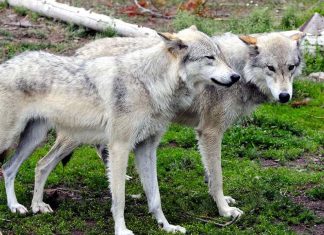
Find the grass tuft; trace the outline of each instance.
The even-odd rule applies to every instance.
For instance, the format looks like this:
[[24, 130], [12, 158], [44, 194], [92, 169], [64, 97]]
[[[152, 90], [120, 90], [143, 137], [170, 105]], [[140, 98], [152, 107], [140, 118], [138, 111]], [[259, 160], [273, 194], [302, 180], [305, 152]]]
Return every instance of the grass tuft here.
[[116, 32], [115, 28], [111, 27], [107, 27], [103, 32], [100, 32], [96, 34], [96, 38], [112, 37], [118, 36], [117, 35], [117, 30]]
[[17, 6], [13, 8], [14, 12], [21, 16], [26, 16], [28, 14], [29, 10], [26, 8], [21, 6]]

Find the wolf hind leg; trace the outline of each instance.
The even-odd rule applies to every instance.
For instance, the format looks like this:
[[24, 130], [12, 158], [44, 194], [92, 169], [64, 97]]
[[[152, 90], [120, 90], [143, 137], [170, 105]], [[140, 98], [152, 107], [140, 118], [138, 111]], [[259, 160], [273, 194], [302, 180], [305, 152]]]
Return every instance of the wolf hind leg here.
[[157, 168], [156, 164], [157, 160], [156, 154], [156, 150], [159, 144], [160, 136], [152, 137], [137, 145], [135, 149], [136, 162], [136, 166], [140, 176], [141, 180], [148, 202], [149, 207], [149, 211], [153, 214], [157, 221], [160, 227], [167, 232], [171, 232], [173, 233], [177, 232], [186, 233], [186, 229], [180, 226], [176, 225], [169, 224], [162, 210], [160, 195], [157, 177]]
[[72, 152], [79, 144], [67, 137], [62, 136], [58, 136], [53, 146], [46, 156], [41, 159], [37, 164], [35, 171], [35, 178], [34, 193], [31, 206], [33, 213], [49, 213], [53, 211], [49, 205], [43, 202], [43, 196], [44, 188], [46, 181], [48, 177], [51, 172], [61, 160]]
[[113, 143], [109, 143], [109, 150], [108, 173], [108, 177], [110, 182], [110, 186], [112, 198], [112, 203], [111, 212], [112, 212], [115, 224], [115, 235], [133, 235], [133, 232], [131, 230], [127, 229], [124, 216], [125, 202], [125, 181], [126, 173], [128, 162], [129, 154], [131, 147], [128, 141], [114, 141]]
[[208, 178], [209, 193], [210, 193], [217, 205], [218, 209], [220, 215], [224, 217], [229, 217], [238, 218], [243, 215], [243, 211], [238, 208], [229, 206], [228, 203], [235, 203], [235, 201], [232, 197], [228, 196], [224, 196], [223, 189], [223, 182], [221, 162], [221, 150], [222, 132], [217, 129], [206, 129], [203, 131], [198, 132], [199, 140], [199, 147], [203, 160], [203, 162]]
[[8, 206], [13, 213], [23, 214], [27, 213], [27, 209], [22, 205], [18, 203], [15, 192], [14, 187], [14, 183], [16, 175], [21, 165], [31, 154], [40, 143], [46, 138], [49, 127], [45, 120], [32, 120], [27, 123], [25, 128], [20, 137], [19, 143], [14, 155], [8, 162], [3, 165], [3, 170], [5, 182], [5, 186], [7, 198], [7, 202]]
[[[99, 156], [99, 157], [103, 162], [105, 166], [108, 165], [109, 157], [109, 152], [107, 147], [108, 146], [103, 144], [99, 144], [95, 146], [96, 148], [97, 155]], [[127, 175], [126, 176], [126, 180], [131, 180], [132, 178], [131, 176]]]

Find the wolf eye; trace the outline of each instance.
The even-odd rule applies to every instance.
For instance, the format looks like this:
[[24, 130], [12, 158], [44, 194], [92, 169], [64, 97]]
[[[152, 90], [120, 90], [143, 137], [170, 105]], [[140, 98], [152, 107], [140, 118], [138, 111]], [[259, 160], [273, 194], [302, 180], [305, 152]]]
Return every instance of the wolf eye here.
[[294, 69], [295, 67], [295, 65], [289, 65], [288, 68], [290, 71]]
[[275, 72], [275, 68], [272, 66], [270, 65], [266, 67], [270, 70], [270, 71]]
[[215, 60], [215, 57], [213, 56], [204, 56], [207, 58], [213, 60]]

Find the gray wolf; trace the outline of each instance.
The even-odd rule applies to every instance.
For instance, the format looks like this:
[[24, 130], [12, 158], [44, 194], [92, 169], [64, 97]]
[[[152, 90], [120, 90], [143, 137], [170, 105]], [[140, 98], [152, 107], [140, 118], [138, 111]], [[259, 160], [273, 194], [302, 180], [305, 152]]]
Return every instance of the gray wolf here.
[[[277, 101], [283, 103], [288, 102], [292, 96], [292, 86], [294, 77], [300, 74], [303, 66], [301, 52], [299, 45], [303, 37], [301, 32], [288, 37], [278, 33], [272, 33], [261, 35], [247, 36], [243, 35], [239, 37], [230, 33], [219, 36], [213, 36], [213, 41], [219, 46], [230, 66], [243, 76], [241, 80], [227, 89], [218, 86], [210, 85], [201, 86], [189, 108], [178, 113], [172, 121], [196, 128], [199, 147], [205, 169], [210, 193], [217, 205], [219, 214], [226, 217], [235, 217], [240, 216], [244, 213], [238, 208], [229, 206], [229, 203], [236, 203], [231, 196], [224, 196], [221, 163], [221, 145], [223, 134], [236, 120], [251, 113], [259, 105], [266, 102]], [[110, 51], [113, 42], [109, 39], [101, 39], [90, 43], [76, 51], [77, 55], [84, 58], [90, 58], [112, 53], [122, 53], [124, 48], [121, 44], [118, 51]], [[147, 143], [139, 147], [142, 152], [151, 153], [152, 158], [156, 157], [157, 143]], [[143, 45], [136, 39], [128, 38], [126, 44], [131, 44], [140, 49]], [[103, 150], [105, 146], [99, 146], [98, 153], [107, 161], [108, 154]], [[151, 41], [152, 45], [156, 43]]]
[[[3, 167], [9, 209], [14, 212], [25, 213], [27, 209], [18, 203], [14, 192], [13, 183], [17, 168], [39, 142], [46, 133], [45, 129], [54, 128], [58, 132], [56, 142], [46, 157], [42, 159], [37, 168], [36, 178], [41, 180], [36, 182], [35, 193], [39, 200], [33, 200], [33, 207], [44, 207], [39, 189], [44, 187], [46, 177], [60, 159], [51, 157], [59, 154], [61, 159], [69, 154], [74, 148], [83, 143], [107, 145], [109, 150], [108, 175], [112, 197], [112, 212], [115, 223], [115, 234], [133, 234], [126, 226], [124, 217], [125, 197], [125, 178], [129, 152], [142, 143], [158, 143], [169, 122], [179, 110], [186, 110], [191, 103], [196, 89], [205, 84], [215, 83], [230, 86], [241, 77], [222, 60], [220, 50], [208, 36], [191, 27], [176, 34], [160, 34], [162, 41], [155, 46], [114, 57], [104, 57], [88, 60], [72, 57], [62, 57], [43, 52], [32, 52], [24, 53], [0, 65], [0, 110], [7, 115], [0, 118], [0, 152], [4, 152], [21, 132], [21, 140], [15, 155]], [[186, 230], [179, 226], [170, 225], [162, 212], [157, 183], [155, 165], [141, 153], [144, 158], [137, 160], [144, 189], [149, 197], [150, 210], [165, 230], [171, 232]], [[29, 121], [37, 118], [40, 127], [35, 128], [35, 124]], [[37, 176], [43, 175], [43, 179]]]

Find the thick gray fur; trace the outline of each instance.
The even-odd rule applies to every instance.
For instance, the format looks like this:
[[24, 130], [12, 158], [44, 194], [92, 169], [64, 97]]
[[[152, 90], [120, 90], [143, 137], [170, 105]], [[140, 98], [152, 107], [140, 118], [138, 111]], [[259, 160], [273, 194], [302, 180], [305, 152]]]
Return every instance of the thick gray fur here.
[[[192, 27], [173, 35], [165, 33], [163, 41], [154, 46], [129, 53], [122, 53], [115, 57], [104, 57], [87, 60], [80, 58], [72, 58], [52, 55], [44, 52], [31, 52], [22, 54], [0, 65], [0, 110], [8, 115], [0, 117], [0, 152], [6, 151], [20, 133], [25, 129], [17, 154], [24, 152], [21, 157], [15, 156], [4, 165], [4, 175], [7, 189], [8, 205], [13, 212], [26, 213], [27, 209], [17, 202], [13, 186], [14, 176], [21, 163], [30, 153], [29, 149], [34, 149], [43, 139], [48, 129], [55, 128], [57, 132], [57, 139], [50, 152], [37, 164], [34, 195], [32, 205], [33, 212], [52, 212], [51, 208], [43, 202], [43, 190], [47, 177], [54, 167], [77, 146], [84, 143], [107, 145], [109, 150], [108, 174], [112, 196], [112, 212], [115, 223], [115, 234], [134, 234], [126, 228], [124, 217], [126, 169], [129, 151], [142, 142], [155, 147], [152, 143], [159, 140], [169, 121], [173, 119], [177, 111], [187, 109], [193, 100], [195, 91], [205, 84], [211, 84], [216, 81], [225, 85], [232, 84], [232, 75], [237, 75], [220, 57], [221, 53], [218, 48], [207, 36]], [[169, 232], [185, 232], [184, 228], [169, 224], [161, 209], [160, 200], [154, 200], [155, 204], [149, 199], [150, 210], [155, 216], [158, 222], [163, 224], [163, 229]], [[156, 180], [155, 164], [153, 161], [149, 179], [142, 179], [145, 190], [150, 198], [151, 188], [144, 185], [156, 185], [154, 198], [159, 198]], [[40, 133], [34, 138], [35, 144], [24, 144], [29, 142], [29, 136], [34, 130]], [[196, 57], [196, 61], [185, 61], [187, 56]], [[143, 151], [149, 155], [154, 153], [151, 151]], [[38, 125], [43, 128], [39, 130], [34, 125]], [[33, 128], [26, 127], [28, 122]], [[44, 120], [44, 124], [37, 120]], [[150, 179], [150, 183], [144, 182]]]
[[[224, 196], [223, 191], [223, 187], [221, 163], [221, 143], [223, 134], [231, 124], [243, 116], [248, 115], [260, 104], [278, 99], [278, 97], [274, 97], [268, 84], [266, 78], [270, 72], [265, 66], [267, 62], [273, 64], [278, 64], [282, 67], [288, 60], [297, 62], [301, 55], [296, 41], [282, 36], [279, 33], [265, 34], [260, 40], [260, 44], [257, 43], [258, 49], [256, 54], [254, 46], [247, 47], [236, 35], [230, 34], [214, 37], [212, 38], [219, 46], [229, 64], [242, 74], [243, 78], [237, 83], [228, 89], [218, 86], [210, 85], [202, 86], [188, 109], [180, 110], [173, 121], [182, 124], [194, 127], [196, 128], [200, 151], [209, 181], [209, 190], [217, 205], [221, 216], [239, 216], [243, 213], [240, 209], [227, 205], [236, 201], [229, 196]], [[119, 39], [100, 39], [88, 44], [76, 52], [78, 56], [84, 58], [94, 58], [98, 56], [122, 54], [134, 50], [134, 48], [143, 48], [152, 46], [160, 41], [144, 38], [140, 39], [128, 38], [121, 38]], [[280, 73], [286, 75], [272, 80], [281, 81], [281, 89], [287, 89], [285, 83], [287, 77], [289, 86], [292, 82], [292, 78], [300, 73], [302, 64], [299, 63], [294, 71], [290, 73], [286, 70]], [[148, 153], [151, 152], [151, 158], [155, 159], [156, 148], [159, 142], [145, 141], [138, 145]], [[98, 148], [98, 153], [107, 162], [107, 154], [100, 154], [106, 146], [100, 145]], [[147, 195], [149, 202], [154, 200], [157, 193], [148, 192]], [[256, 61], [264, 61], [262, 67], [255, 67]], [[158, 203], [154, 206], [159, 208]], [[132, 48], [127, 46], [132, 44]], [[255, 58], [257, 54], [259, 58]], [[274, 48], [281, 48], [280, 50]]]

